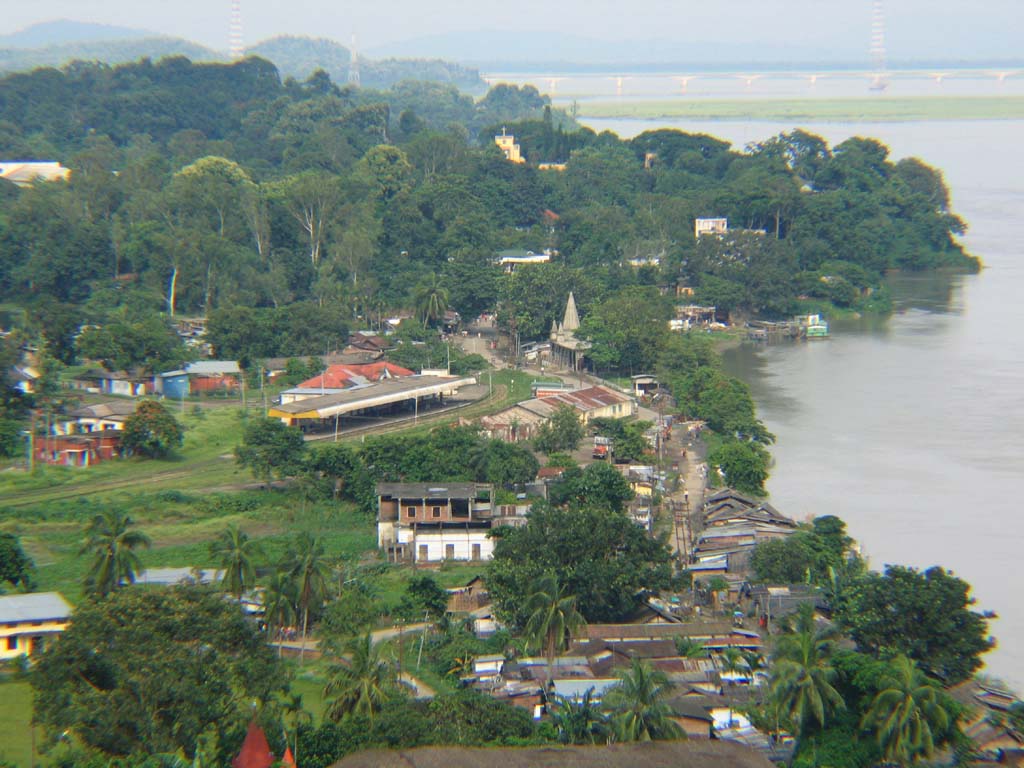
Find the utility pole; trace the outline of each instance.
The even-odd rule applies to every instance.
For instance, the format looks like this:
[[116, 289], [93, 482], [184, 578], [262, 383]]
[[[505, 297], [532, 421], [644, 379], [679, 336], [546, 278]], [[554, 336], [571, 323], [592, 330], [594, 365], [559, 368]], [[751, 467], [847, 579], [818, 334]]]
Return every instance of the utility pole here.
[[265, 389], [264, 383], [265, 377], [265, 369], [261, 364], [260, 369], [260, 387], [264, 410], [264, 416], [267, 417], [268, 413], [268, 408]]

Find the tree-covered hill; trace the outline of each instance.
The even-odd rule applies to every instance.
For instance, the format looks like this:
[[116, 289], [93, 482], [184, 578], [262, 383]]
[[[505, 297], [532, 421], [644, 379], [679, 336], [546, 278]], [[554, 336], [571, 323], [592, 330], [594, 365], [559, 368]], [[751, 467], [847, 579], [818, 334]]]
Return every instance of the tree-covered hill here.
[[[28, 29], [24, 38], [14, 35], [0, 38], [0, 72], [26, 72], [35, 68], [76, 66], [75, 62], [101, 62], [111, 66], [136, 62], [142, 59], [157, 61], [164, 58], [182, 56], [194, 61], [226, 63], [226, 54], [183, 39], [100, 25], [83, 25], [67, 22], [68, 28]], [[245, 54], [273, 62], [283, 79], [305, 80], [319, 70], [323, 70], [337, 83], [349, 82], [351, 53], [347, 47], [330, 39], [299, 36], [278, 36], [249, 47]], [[390, 57], [375, 59], [359, 56], [359, 80], [364, 87], [385, 88], [406, 80], [426, 81], [449, 84], [478, 95], [487, 89], [477, 69], [439, 59]]]
[[113, 64], [136, 61], [142, 58], [158, 59], [170, 56], [184, 56], [197, 61], [215, 61], [221, 59], [223, 55], [196, 43], [179, 38], [158, 36], [139, 38], [73, 41], [52, 44], [34, 48], [8, 47], [0, 44], [0, 72], [27, 71], [37, 67], [59, 67], [75, 61], [102, 62]]
[[[0, 299], [28, 309], [29, 333], [42, 332], [55, 355], [71, 361], [76, 353], [73, 340], [82, 325], [135, 324], [180, 313], [203, 314], [235, 340], [239, 328], [264, 334], [241, 345], [213, 342], [218, 354], [306, 355], [323, 351], [323, 338], [417, 304], [415, 297], [432, 293], [466, 316], [491, 308], [523, 340], [545, 336], [572, 289], [602, 367], [622, 370], [651, 363], [658, 345], [639, 344], [649, 324], [668, 320], [672, 299], [649, 300], [690, 287], [693, 301], [714, 305], [736, 316], [785, 316], [800, 307], [799, 299], [859, 308], [876, 301], [886, 269], [975, 268], [955, 238], [965, 226], [951, 211], [941, 173], [914, 158], [893, 162], [884, 144], [858, 137], [831, 148], [820, 138], [797, 130], [739, 152], [713, 136], [651, 131], [629, 141], [577, 127], [533, 89], [500, 85], [476, 101], [450, 85], [404, 82], [384, 91], [337, 85], [325, 72], [283, 81], [272, 63], [254, 56], [233, 64], [196, 64], [182, 57], [115, 66], [82, 64], [0, 77], [0, 159], [58, 159], [73, 170], [70, 182], [0, 190]], [[509, 248], [554, 251], [552, 263], [503, 275], [493, 262], [496, 251]], [[504, 128], [515, 135], [526, 163], [507, 162], [491, 139]], [[694, 238], [695, 217], [729, 217], [726, 236]], [[621, 290], [632, 285], [644, 311], [632, 311]], [[564, 171], [541, 169], [548, 162], [565, 163]]]

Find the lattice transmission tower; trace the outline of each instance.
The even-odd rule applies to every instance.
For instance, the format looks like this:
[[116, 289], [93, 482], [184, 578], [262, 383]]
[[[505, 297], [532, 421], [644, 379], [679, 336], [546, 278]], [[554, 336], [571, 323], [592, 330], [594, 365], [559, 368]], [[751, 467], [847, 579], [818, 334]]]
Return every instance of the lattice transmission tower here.
[[354, 33], [351, 38], [350, 57], [350, 63], [348, 73], [348, 83], [355, 87], [360, 87], [360, 78], [359, 61], [357, 47], [356, 35]]
[[236, 60], [241, 59], [244, 55], [244, 44], [242, 20], [241, 0], [231, 0], [231, 12], [229, 30], [229, 52], [231, 60]]
[[869, 50], [873, 69], [873, 79], [870, 87], [874, 90], [884, 90], [888, 84], [886, 73], [887, 69], [885, 35], [885, 17], [883, 0], [872, 0], [872, 16], [870, 46]]

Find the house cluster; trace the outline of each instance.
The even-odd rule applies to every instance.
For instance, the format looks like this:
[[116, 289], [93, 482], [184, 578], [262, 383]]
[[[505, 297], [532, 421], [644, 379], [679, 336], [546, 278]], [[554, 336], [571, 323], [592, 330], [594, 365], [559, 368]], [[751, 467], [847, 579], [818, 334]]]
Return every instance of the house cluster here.
[[0, 660], [5, 661], [24, 655], [29, 656], [42, 651], [49, 640], [66, 629], [71, 615], [71, 608], [58, 592], [5, 595], [0, 596]]
[[584, 425], [596, 418], [623, 418], [635, 415], [638, 408], [636, 400], [630, 396], [603, 386], [592, 386], [584, 389], [566, 390], [559, 387], [550, 389], [539, 389], [537, 397], [519, 403], [495, 414], [481, 418], [480, 423], [483, 433], [490, 438], [513, 442], [533, 439], [543, 424], [547, 423], [560, 407], [568, 406], [574, 409]]
[[748, 571], [750, 555], [757, 544], [774, 539], [783, 538], [797, 532], [797, 522], [781, 514], [770, 503], [750, 498], [728, 487], [707, 496], [702, 512], [702, 529], [694, 538], [692, 549], [692, 563], [689, 568], [696, 578], [710, 578], [718, 575], [735, 584], [737, 592]]
[[34, 460], [41, 463], [67, 466], [84, 467], [122, 456], [121, 439], [125, 423], [135, 411], [136, 405], [134, 401], [117, 400], [109, 402], [84, 406], [69, 412], [66, 417], [52, 425], [50, 434], [35, 440], [33, 450]]
[[128, 397], [140, 397], [150, 395], [161, 395], [175, 400], [190, 395], [236, 392], [242, 386], [242, 373], [237, 361], [203, 360], [187, 364], [184, 368], [151, 375], [138, 371], [108, 371], [100, 369], [89, 369], [75, 376], [67, 385], [72, 389], [95, 394], [105, 394]]
[[[493, 655], [476, 657], [462, 679], [464, 683], [507, 703], [529, 709], [539, 716], [543, 711], [545, 701], [555, 697], [578, 701], [589, 693], [591, 702], [597, 705], [636, 659], [643, 660], [666, 676], [675, 688], [669, 704], [673, 718], [692, 739], [718, 739], [740, 742], [759, 750], [774, 760], [787, 758], [792, 752], [792, 739], [773, 738], [756, 730], [738, 708], [762, 698], [766, 679], [764, 671], [753, 672], [749, 666], [737, 669], [725, 660], [728, 653], [741, 653], [757, 660], [765, 651], [759, 633], [738, 628], [727, 622], [690, 623], [664, 622], [655, 614], [653, 623], [591, 624], [580, 631], [564, 654], [553, 658]], [[698, 655], [686, 652], [693, 648], [701, 649]]]
[[688, 305], [679, 305], [675, 307], [675, 317], [669, 321], [670, 330], [677, 331], [689, 331], [695, 329], [711, 330], [726, 327], [723, 323], [718, 322], [716, 314], [716, 306]]
[[634, 522], [649, 532], [653, 531], [654, 516], [653, 509], [655, 494], [663, 494], [667, 489], [665, 485], [665, 475], [658, 472], [653, 465], [618, 465], [621, 471], [635, 495], [627, 510]]
[[57, 161], [0, 161], [0, 179], [8, 181], [20, 187], [25, 187], [41, 181], [66, 181], [70, 178], [71, 170], [63, 166]]
[[519, 268], [523, 266], [550, 263], [552, 258], [557, 252], [550, 249], [545, 249], [538, 253], [531, 250], [511, 249], [497, 252], [496, 264], [507, 274], [512, 274]]
[[1001, 686], [972, 679], [946, 691], [968, 711], [961, 726], [964, 733], [977, 747], [968, 766], [985, 766], [995, 764], [1021, 766], [1024, 762], [1024, 733], [1014, 727], [1008, 716], [1012, 708], [1023, 707], [1024, 703], [1014, 694]]

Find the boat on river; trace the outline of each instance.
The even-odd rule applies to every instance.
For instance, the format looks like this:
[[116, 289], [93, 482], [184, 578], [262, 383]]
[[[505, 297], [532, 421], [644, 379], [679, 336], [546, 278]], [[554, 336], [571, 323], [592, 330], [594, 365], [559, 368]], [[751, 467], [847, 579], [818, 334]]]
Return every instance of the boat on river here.
[[803, 331], [803, 336], [809, 339], [816, 338], [825, 338], [829, 337], [829, 325], [827, 321], [818, 314], [809, 314], [795, 317], [794, 321], [800, 326]]

